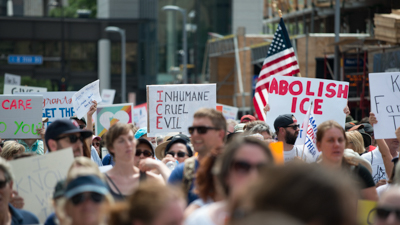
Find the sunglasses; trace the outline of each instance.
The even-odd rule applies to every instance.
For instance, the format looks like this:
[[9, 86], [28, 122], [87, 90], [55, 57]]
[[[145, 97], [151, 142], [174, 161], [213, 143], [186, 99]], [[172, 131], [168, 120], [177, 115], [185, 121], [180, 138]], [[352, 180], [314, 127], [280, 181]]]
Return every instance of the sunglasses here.
[[370, 218], [372, 213], [375, 212], [376, 212], [376, 216], [380, 219], [386, 220], [391, 213], [394, 212], [398, 221], [400, 221], [400, 209], [396, 208], [391, 208], [379, 207], [371, 210], [368, 215], [368, 224], [372, 224], [374, 223], [370, 220], [373, 218]]
[[92, 202], [97, 203], [101, 203], [104, 199], [104, 195], [98, 193], [92, 192], [91, 192], [88, 194], [82, 193], [75, 195], [72, 198], [71, 196], [71, 201], [75, 206], [80, 204], [83, 203], [88, 197]]
[[79, 136], [79, 137], [75, 135], [69, 135], [67, 136], [59, 137], [55, 139], [55, 140], [59, 141], [58, 140], [66, 138], [69, 138], [70, 143], [76, 143], [79, 139], [83, 144], [86, 138], [82, 136]]
[[8, 182], [7, 180], [4, 180], [0, 181], [0, 189], [4, 188]]
[[4, 145], [4, 141], [0, 143], [0, 147], [3, 148]]
[[220, 129], [215, 127], [199, 126], [191, 126], [193, 127], [189, 127], [188, 130], [189, 134], [192, 135], [196, 129], [197, 131], [197, 133], [200, 134], [204, 134], [208, 132], [208, 130], [218, 130]]
[[288, 127], [290, 127], [294, 129], [295, 130], [299, 129], [300, 128], [300, 124], [297, 124], [293, 125], [285, 126], [285, 128]]
[[176, 157], [174, 156], [177, 155], [177, 157], [185, 157], [186, 155], [186, 153], [184, 152], [179, 152], [175, 153], [175, 152], [170, 151], [165, 154], [172, 155], [172, 157]]
[[81, 129], [83, 129], [87, 126], [83, 125], [79, 125], [80, 130]]
[[153, 156], [153, 153], [151, 151], [147, 150], [141, 151], [143, 150], [136, 150], [135, 156], [140, 156], [142, 153], [145, 157], [149, 157]]
[[256, 169], [258, 170], [258, 173], [265, 165], [265, 163], [252, 164], [245, 161], [237, 160], [239, 161], [235, 161], [232, 163], [232, 167], [234, 171], [243, 174], [248, 174], [251, 170]]
[[100, 145], [100, 143], [98, 142], [92, 143], [93, 146], [99, 147]]

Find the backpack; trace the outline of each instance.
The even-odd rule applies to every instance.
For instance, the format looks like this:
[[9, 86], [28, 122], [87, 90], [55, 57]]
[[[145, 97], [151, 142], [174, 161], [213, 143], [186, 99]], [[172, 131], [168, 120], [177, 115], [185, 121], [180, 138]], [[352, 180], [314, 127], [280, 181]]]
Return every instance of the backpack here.
[[182, 186], [184, 193], [189, 193], [190, 189], [191, 186], [195, 177], [195, 171], [196, 157], [191, 157], [185, 160], [185, 161], [183, 173]]

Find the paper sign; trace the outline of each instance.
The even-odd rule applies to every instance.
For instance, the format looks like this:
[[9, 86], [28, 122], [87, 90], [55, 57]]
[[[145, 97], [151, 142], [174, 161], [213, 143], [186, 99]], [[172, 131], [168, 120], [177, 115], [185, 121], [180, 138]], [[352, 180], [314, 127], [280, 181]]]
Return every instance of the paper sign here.
[[34, 213], [39, 219], [42, 224], [53, 211], [51, 202], [52, 196], [57, 182], [66, 178], [67, 172], [73, 161], [73, 153], [72, 148], [65, 149], [39, 156], [34, 156], [10, 161], [10, 162], [14, 176], [14, 183], [13, 187], [24, 200], [24, 209]]
[[236, 120], [238, 111], [238, 108], [236, 107], [226, 105], [218, 103], [217, 104], [217, 110], [222, 112], [224, 116], [227, 120], [229, 119]]
[[134, 122], [136, 127], [142, 128], [143, 127], [147, 127], [147, 103], [143, 103], [143, 104], [138, 105], [134, 107], [133, 112]]
[[6, 85], [5, 83], [3, 93], [6, 94], [22, 93], [27, 92], [31, 93], [38, 92], [47, 92], [47, 88], [39, 87], [22, 86], [14, 85]]
[[[365, 200], [358, 200], [357, 214], [358, 222], [359, 225], [368, 225], [374, 223], [375, 214], [376, 214], [374, 210], [373, 209], [377, 206], [377, 202], [373, 201]], [[368, 223], [368, 218], [369, 216], [370, 222], [372, 223]]]
[[373, 73], [369, 74], [370, 96], [371, 110], [375, 115], [377, 119], [378, 123], [373, 125], [375, 139], [387, 139], [396, 138], [395, 131], [400, 125], [400, 72], [390, 72], [388, 73]]
[[93, 104], [92, 101], [95, 100], [100, 103], [102, 100], [100, 96], [99, 89], [99, 80], [97, 80], [85, 86], [72, 96], [72, 100], [75, 113], [78, 118], [81, 118], [85, 116], [89, 110], [91, 105]]
[[[269, 88], [269, 100], [270, 110], [267, 114], [266, 124], [274, 124], [275, 119], [280, 115], [285, 114], [293, 114], [299, 123], [303, 120], [312, 99], [314, 102], [313, 112], [318, 125], [323, 122], [329, 120], [334, 120], [344, 127], [346, 115], [343, 111], [347, 104], [349, 83], [323, 79], [315, 79], [284, 76], [272, 76]], [[271, 126], [271, 130], [275, 131], [273, 126]]]
[[181, 85], [147, 85], [148, 121], [148, 136], [153, 137], [160, 134], [166, 134], [172, 132], [182, 132], [187, 133], [188, 127], [192, 125], [193, 117], [194, 113], [199, 109], [203, 107], [216, 109], [216, 84], [183, 84]]
[[102, 100], [103, 101], [98, 104], [110, 105], [113, 104], [114, 99], [116, 91], [117, 90], [111, 89], [103, 89], [102, 92], [101, 96]]
[[0, 95], [0, 101], [1, 105], [0, 110], [0, 137], [3, 139], [19, 139], [38, 138], [40, 137], [36, 130], [37, 129], [42, 127], [42, 109], [41, 105], [42, 101], [42, 96], [33, 96], [11, 95]]
[[110, 127], [117, 123], [117, 122], [125, 124], [128, 124], [133, 122], [133, 104], [131, 103], [126, 103], [128, 104], [123, 104], [107, 105], [109, 106], [103, 105], [98, 105], [97, 110], [96, 127], [95, 125], [96, 131], [96, 136], [100, 136], [101, 137], [104, 133], [108, 131]]
[[11, 74], [5, 73], [4, 82], [5, 85], [16, 85], [20, 86], [21, 84], [21, 76], [17, 75], [13, 75]]
[[271, 150], [272, 156], [273, 154], [274, 161], [276, 165], [283, 165], [284, 163], [283, 143], [283, 142], [273, 142], [269, 144], [269, 146]]

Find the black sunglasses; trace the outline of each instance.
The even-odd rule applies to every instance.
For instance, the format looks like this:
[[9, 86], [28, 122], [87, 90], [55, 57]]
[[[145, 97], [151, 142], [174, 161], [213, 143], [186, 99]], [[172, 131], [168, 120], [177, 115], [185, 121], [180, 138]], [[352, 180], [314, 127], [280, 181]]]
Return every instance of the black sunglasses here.
[[294, 129], [295, 130], [299, 129], [300, 128], [300, 124], [296, 124], [294, 125], [284, 126], [286, 129], [286, 127], [290, 127]]
[[247, 161], [237, 160], [239, 161], [235, 161], [232, 163], [232, 167], [234, 171], [244, 174], [248, 174], [252, 169], [257, 169], [259, 172], [265, 165], [265, 163], [253, 164], [246, 162]]
[[0, 142], [0, 146], [2, 149], [4, 145], [4, 141]]
[[188, 128], [188, 130], [189, 134], [193, 134], [196, 129], [199, 135], [200, 134], [204, 134], [208, 132], [208, 130], [212, 129], [214, 130], [218, 130], [220, 129], [215, 127], [199, 126], [192, 126]]
[[7, 180], [4, 180], [0, 181], [0, 189], [4, 188], [8, 182]]
[[99, 147], [100, 145], [100, 143], [98, 142], [92, 143], [93, 146]]
[[142, 153], [145, 157], [149, 157], [153, 156], [153, 153], [151, 151], [147, 150], [141, 151], [143, 150], [136, 150], [135, 156], [140, 156]]
[[55, 140], [59, 141], [57, 140], [63, 139], [68, 137], [71, 144], [72, 143], [76, 143], [79, 139], [83, 144], [86, 138], [82, 137], [84, 136], [79, 136], [79, 137], [75, 135], [66, 135], [68, 136], [59, 137], [55, 139]]
[[85, 125], [79, 125], [80, 130], [81, 129], [83, 129], [87, 126]]
[[175, 152], [170, 151], [165, 154], [167, 154], [173, 156], [171, 157], [175, 157], [176, 154], [177, 156], [178, 157], [185, 157], [186, 155], [186, 153], [184, 152], [179, 152], [175, 153]]
[[370, 218], [372, 213], [375, 212], [376, 212], [376, 216], [381, 219], [386, 220], [389, 215], [393, 212], [395, 213], [396, 217], [397, 220], [400, 221], [400, 209], [396, 208], [395, 208], [378, 207], [371, 210], [368, 215], [368, 219], [367, 220], [368, 224], [373, 224], [373, 221], [370, 221], [374, 218]]
[[80, 204], [86, 200], [88, 198], [95, 203], [99, 203], [103, 201], [104, 199], [104, 195], [94, 192], [90, 192], [89, 194], [81, 193], [78, 194], [71, 197], [71, 201], [75, 206]]

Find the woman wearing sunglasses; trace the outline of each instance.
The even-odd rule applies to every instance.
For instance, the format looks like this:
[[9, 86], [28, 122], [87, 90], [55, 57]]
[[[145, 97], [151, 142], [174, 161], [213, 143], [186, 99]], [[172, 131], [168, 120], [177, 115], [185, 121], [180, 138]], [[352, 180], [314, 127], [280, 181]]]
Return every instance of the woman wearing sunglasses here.
[[[368, 223], [376, 225], [400, 225], [400, 187], [394, 186], [385, 191], [382, 195], [378, 203], [378, 206], [369, 213], [368, 218]], [[372, 216], [375, 215], [375, 218]]]
[[186, 225], [223, 225], [229, 219], [228, 208], [229, 203], [235, 198], [246, 185], [256, 180], [259, 175], [259, 171], [267, 165], [273, 164], [274, 162], [271, 152], [268, 147], [264, 142], [253, 137], [238, 137], [230, 142], [225, 148], [221, 155], [217, 160], [213, 168], [212, 172], [215, 177], [218, 186], [215, 190], [220, 190], [224, 193], [219, 193], [223, 200], [202, 207], [191, 214], [186, 221]]
[[157, 146], [156, 150], [156, 154], [157, 158], [161, 160], [165, 163], [169, 161], [178, 161], [178, 163], [182, 163], [188, 158], [193, 156], [193, 153], [191, 148], [188, 144], [189, 140], [189, 138], [184, 135], [180, 134], [175, 136], [169, 141], [167, 141]]

